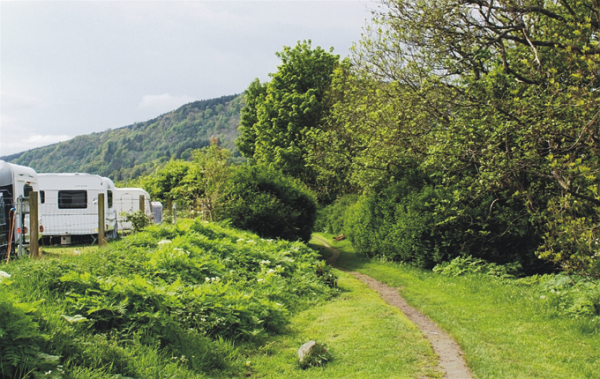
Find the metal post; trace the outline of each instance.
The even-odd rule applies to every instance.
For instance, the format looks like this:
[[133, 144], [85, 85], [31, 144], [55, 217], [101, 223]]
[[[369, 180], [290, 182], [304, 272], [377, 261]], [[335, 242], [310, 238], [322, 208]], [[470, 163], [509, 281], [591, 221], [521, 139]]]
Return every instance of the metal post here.
[[176, 204], [173, 204], [173, 224], [175, 224], [177, 220], [177, 209]]
[[105, 196], [102, 192], [98, 196], [98, 243], [100, 247], [106, 246], [105, 229], [105, 207], [104, 209], [105, 201]]
[[30, 256], [36, 258], [40, 257], [39, 250], [38, 242], [39, 238], [39, 230], [38, 195], [38, 191], [32, 191], [29, 193], [30, 223]]
[[139, 198], [139, 210], [143, 213], [145, 214], [145, 197], [144, 195], [140, 195]]

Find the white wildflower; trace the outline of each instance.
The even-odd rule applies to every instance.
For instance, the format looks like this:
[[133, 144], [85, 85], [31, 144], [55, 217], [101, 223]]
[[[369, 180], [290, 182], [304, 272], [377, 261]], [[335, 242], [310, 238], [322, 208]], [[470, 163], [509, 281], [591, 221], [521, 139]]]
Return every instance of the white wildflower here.
[[158, 246], [159, 245], [171, 244], [173, 242], [169, 240], [162, 240], [158, 242]]

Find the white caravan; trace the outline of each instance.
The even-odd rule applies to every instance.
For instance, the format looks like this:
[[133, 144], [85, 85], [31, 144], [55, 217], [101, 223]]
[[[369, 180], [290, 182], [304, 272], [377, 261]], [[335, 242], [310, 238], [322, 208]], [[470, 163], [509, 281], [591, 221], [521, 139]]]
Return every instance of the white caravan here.
[[10, 248], [13, 252], [18, 242], [20, 247], [29, 240], [29, 236], [29, 205], [28, 200], [30, 191], [38, 191], [38, 174], [31, 168], [10, 163], [0, 160], [0, 257], [5, 257], [8, 250], [9, 241], [10, 239]]
[[104, 194], [105, 232], [110, 239], [117, 236], [117, 214], [113, 200], [115, 188], [114, 183], [108, 178], [90, 174], [78, 173], [53, 173], [51, 174], [38, 174], [40, 205], [39, 209], [40, 217], [44, 224], [44, 238], [61, 237], [61, 244], [71, 244], [71, 237], [82, 241], [89, 237], [96, 238], [98, 234], [98, 200], [99, 194]]
[[140, 188], [115, 188], [114, 197], [114, 204], [117, 214], [118, 226], [118, 230], [122, 231], [127, 230], [132, 230], [132, 223], [126, 221], [126, 214], [136, 212], [140, 210], [140, 196], [144, 196], [144, 212], [148, 217], [151, 222], [154, 222], [154, 217], [152, 203], [150, 199], [150, 195], [144, 190]]

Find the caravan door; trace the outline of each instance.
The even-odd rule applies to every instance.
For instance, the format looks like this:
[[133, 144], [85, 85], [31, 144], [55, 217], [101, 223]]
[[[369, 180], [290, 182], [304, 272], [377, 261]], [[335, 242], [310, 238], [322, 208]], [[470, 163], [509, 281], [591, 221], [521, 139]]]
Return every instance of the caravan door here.
[[131, 213], [137, 211], [139, 207], [139, 201], [134, 203], [133, 195], [129, 193], [122, 193], [119, 199], [118, 199], [120, 207], [120, 212], [117, 216], [119, 220], [119, 230], [131, 230], [132, 228], [131, 222], [126, 221], [125, 213]]

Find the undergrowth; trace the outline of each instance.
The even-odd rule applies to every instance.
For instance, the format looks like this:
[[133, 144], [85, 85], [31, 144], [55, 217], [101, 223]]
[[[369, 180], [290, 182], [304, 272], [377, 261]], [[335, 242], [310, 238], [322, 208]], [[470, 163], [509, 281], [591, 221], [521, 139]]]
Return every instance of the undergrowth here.
[[468, 256], [466, 257], [458, 257], [449, 262], [445, 262], [434, 267], [432, 271], [445, 276], [454, 277], [469, 274], [480, 274], [498, 278], [512, 284], [531, 286], [534, 291], [539, 293], [540, 300], [544, 303], [544, 307], [551, 309], [560, 314], [572, 317], [591, 317], [600, 320], [600, 281], [585, 277], [574, 275], [568, 275], [564, 273], [554, 274], [537, 275], [516, 279], [519, 274], [520, 268], [519, 263], [500, 265]]
[[0, 281], [0, 366], [2, 377], [11, 378], [35, 377], [76, 378], [123, 376], [128, 377], [192, 378], [209, 376], [233, 376], [243, 370], [239, 350], [259, 345], [269, 336], [283, 331], [292, 313], [331, 296], [336, 291], [330, 287], [336, 281], [328, 275], [324, 276], [318, 254], [302, 243], [262, 239], [252, 234], [198, 221], [185, 221], [174, 225], [153, 226], [102, 249], [81, 255], [39, 260], [20, 260], [4, 268], [12, 277]]

